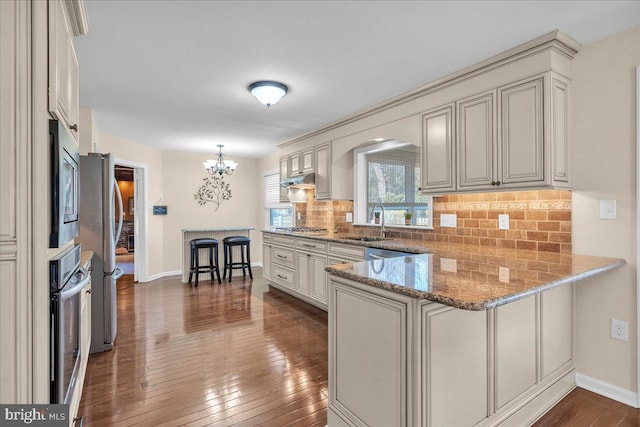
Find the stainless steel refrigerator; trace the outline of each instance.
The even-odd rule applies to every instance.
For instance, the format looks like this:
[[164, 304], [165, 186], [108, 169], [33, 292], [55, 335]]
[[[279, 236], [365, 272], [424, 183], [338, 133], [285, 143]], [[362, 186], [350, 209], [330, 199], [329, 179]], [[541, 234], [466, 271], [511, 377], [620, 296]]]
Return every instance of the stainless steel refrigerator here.
[[122, 198], [114, 176], [114, 159], [112, 154], [90, 153], [86, 156], [80, 156], [80, 234], [78, 239], [85, 250], [93, 250], [92, 270], [91, 345], [90, 354], [106, 351], [113, 348], [117, 330], [117, 304], [116, 281], [122, 274], [122, 270], [116, 266], [115, 248], [122, 229], [123, 209]]

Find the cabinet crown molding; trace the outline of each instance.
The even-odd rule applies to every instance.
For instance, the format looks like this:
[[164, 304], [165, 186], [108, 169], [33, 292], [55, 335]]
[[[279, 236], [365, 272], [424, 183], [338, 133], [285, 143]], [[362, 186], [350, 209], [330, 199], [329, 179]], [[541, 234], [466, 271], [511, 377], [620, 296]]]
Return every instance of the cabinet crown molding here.
[[88, 33], [89, 29], [88, 14], [87, 15], [86, 5], [84, 0], [65, 0], [64, 3], [68, 12], [69, 22], [74, 36], [83, 35]]
[[555, 30], [496, 55], [444, 77], [363, 110], [296, 137], [290, 139], [278, 144], [278, 148], [283, 148], [346, 125], [405, 103], [439, 89], [445, 86], [454, 84], [463, 80], [535, 54], [546, 49], [554, 50], [564, 55], [570, 60], [576, 55], [582, 46], [579, 42], [560, 30]]

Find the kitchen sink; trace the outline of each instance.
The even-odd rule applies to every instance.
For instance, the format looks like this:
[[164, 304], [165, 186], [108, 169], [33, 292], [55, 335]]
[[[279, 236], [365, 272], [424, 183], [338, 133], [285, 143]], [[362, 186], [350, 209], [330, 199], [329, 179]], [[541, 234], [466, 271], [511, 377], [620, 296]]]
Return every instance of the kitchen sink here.
[[386, 238], [379, 237], [359, 236], [347, 236], [349, 237], [345, 237], [345, 239], [350, 240], [360, 241], [367, 242], [371, 242], [387, 240]]

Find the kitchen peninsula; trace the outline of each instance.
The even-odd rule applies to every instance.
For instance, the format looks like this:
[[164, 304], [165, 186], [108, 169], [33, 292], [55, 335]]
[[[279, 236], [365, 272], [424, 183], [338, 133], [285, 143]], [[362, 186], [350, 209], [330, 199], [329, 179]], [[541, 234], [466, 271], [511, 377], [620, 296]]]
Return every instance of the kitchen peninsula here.
[[[575, 387], [574, 368], [574, 287], [576, 281], [623, 266], [625, 260], [571, 254], [399, 239], [386, 239], [337, 233], [307, 234], [265, 229], [263, 233], [264, 271], [272, 286], [329, 311], [329, 426], [415, 426], [529, 425]], [[392, 258], [364, 260], [368, 247], [416, 254]]]
[[574, 281], [623, 266], [624, 260], [588, 256], [461, 245], [429, 243], [427, 254], [329, 266], [329, 404], [328, 425], [422, 425], [426, 426], [529, 425], [574, 388]]

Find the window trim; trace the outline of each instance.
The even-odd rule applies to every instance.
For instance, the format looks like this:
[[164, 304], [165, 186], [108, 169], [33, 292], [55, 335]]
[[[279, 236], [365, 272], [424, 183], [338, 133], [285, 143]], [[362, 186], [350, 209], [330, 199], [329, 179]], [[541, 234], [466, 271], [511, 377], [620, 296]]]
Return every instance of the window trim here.
[[[354, 225], [365, 226], [380, 227], [380, 225], [370, 223], [367, 217], [368, 208], [367, 191], [367, 162], [366, 155], [414, 144], [408, 142], [393, 140], [388, 140], [378, 143], [372, 144], [362, 147], [354, 149]], [[414, 225], [408, 226], [397, 224], [384, 224], [388, 228], [397, 227], [403, 229], [410, 229], [433, 230], [433, 196], [426, 195], [429, 199], [429, 223], [426, 225]]]

